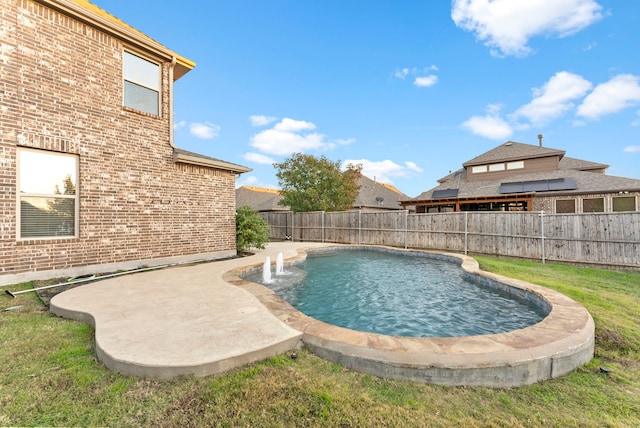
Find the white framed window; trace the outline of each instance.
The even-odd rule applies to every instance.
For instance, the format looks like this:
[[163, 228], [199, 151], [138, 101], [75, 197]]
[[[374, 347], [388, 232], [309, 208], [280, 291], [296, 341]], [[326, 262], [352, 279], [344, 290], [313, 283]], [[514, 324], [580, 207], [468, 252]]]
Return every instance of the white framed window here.
[[159, 107], [161, 80], [159, 64], [152, 62], [130, 52], [124, 51], [123, 56], [124, 98], [124, 105], [131, 108], [154, 115], [159, 115]]
[[472, 169], [472, 173], [483, 173], [487, 172], [487, 165], [481, 165], [479, 166], [473, 166]]
[[513, 162], [508, 162], [507, 165], [507, 169], [510, 170], [516, 169], [520, 169], [524, 168], [524, 161], [515, 161]]
[[505, 169], [505, 165], [504, 163], [500, 163], [498, 164], [490, 164], [489, 167], [489, 172], [500, 171], [506, 170]]
[[40, 150], [24, 149], [20, 148], [18, 152], [18, 224], [18, 239], [77, 237], [78, 226], [78, 156], [57, 153]]

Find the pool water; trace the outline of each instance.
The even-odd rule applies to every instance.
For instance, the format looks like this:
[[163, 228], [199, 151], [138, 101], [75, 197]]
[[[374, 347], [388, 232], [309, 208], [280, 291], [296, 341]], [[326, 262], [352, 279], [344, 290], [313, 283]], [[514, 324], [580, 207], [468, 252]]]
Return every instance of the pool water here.
[[[285, 275], [274, 277], [272, 283], [266, 285], [301, 312], [320, 321], [354, 330], [397, 336], [414, 337], [452, 337], [500, 333], [530, 326], [539, 322], [546, 316], [545, 311], [528, 302], [515, 300], [502, 294], [496, 290], [482, 287], [466, 278], [464, 272], [457, 263], [417, 254], [364, 250], [333, 250], [335, 251], [310, 253], [303, 263], [285, 268]], [[255, 282], [262, 282], [260, 271], [246, 277]]]

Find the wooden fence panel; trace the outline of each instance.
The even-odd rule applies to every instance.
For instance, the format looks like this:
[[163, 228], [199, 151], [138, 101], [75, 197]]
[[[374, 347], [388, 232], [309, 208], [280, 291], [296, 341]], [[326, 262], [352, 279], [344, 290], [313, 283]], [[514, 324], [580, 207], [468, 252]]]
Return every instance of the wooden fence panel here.
[[359, 235], [359, 220], [360, 212], [356, 211], [347, 211], [345, 212], [331, 212], [325, 214], [325, 242], [343, 243], [344, 244], [358, 243]]
[[406, 215], [405, 211], [398, 211], [394, 212], [362, 212], [361, 217], [361, 244], [382, 245], [400, 247], [405, 247], [406, 226]]
[[290, 234], [294, 240], [302, 241], [381, 245], [505, 256], [531, 259], [640, 268], [640, 212], [572, 214], [548, 214], [537, 212], [472, 212], [417, 214], [407, 215], [406, 211], [380, 212], [347, 211], [326, 213], [262, 213], [270, 225], [270, 239], [281, 239]]

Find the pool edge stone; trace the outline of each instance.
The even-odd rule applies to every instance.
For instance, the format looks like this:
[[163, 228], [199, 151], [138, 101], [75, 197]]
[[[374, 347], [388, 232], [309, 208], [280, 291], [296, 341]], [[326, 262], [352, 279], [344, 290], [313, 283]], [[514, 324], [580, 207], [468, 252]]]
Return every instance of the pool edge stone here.
[[457, 386], [517, 387], [559, 377], [572, 371], [593, 359], [595, 342], [594, 322], [587, 310], [575, 301], [553, 290], [534, 284], [482, 271], [474, 259], [466, 255], [379, 246], [329, 244], [325, 247], [299, 248], [297, 256], [285, 260], [285, 265], [300, 263], [311, 252], [344, 249], [369, 249], [401, 253], [422, 253], [438, 259], [459, 260], [462, 269], [482, 281], [498, 283], [527, 294], [538, 304], [549, 306], [548, 314], [541, 322], [527, 328], [505, 333], [474, 336], [439, 338], [419, 338], [388, 336], [351, 330], [331, 325], [306, 316], [265, 286], [241, 279], [243, 272], [258, 269], [259, 265], [244, 266], [225, 273], [224, 279], [251, 292], [281, 321], [302, 333], [302, 342], [316, 355], [349, 368], [385, 378], [404, 379], [428, 383]]

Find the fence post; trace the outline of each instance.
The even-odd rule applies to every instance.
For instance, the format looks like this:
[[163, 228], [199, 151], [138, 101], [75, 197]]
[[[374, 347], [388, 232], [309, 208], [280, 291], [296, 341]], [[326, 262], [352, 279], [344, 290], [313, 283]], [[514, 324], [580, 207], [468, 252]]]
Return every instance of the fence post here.
[[322, 211], [322, 221], [321, 242], [324, 243], [325, 241], [325, 213], [326, 212]]
[[545, 243], [544, 222], [544, 211], [541, 211], [539, 216], [540, 216], [541, 239], [541, 254], [542, 264], [545, 264]]
[[360, 209], [358, 212], [358, 245], [361, 245], [361, 215], [362, 211]]
[[405, 235], [404, 239], [405, 243], [404, 248], [407, 249], [408, 247], [408, 217], [409, 211], [407, 210], [405, 210]]
[[468, 212], [465, 211], [464, 220], [464, 254], [467, 255], [468, 251]]
[[291, 241], [294, 242], [295, 238], [294, 239], [295, 231], [295, 212], [292, 211], [292, 218], [291, 235]]

